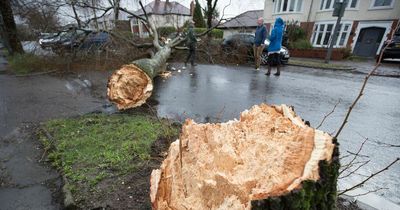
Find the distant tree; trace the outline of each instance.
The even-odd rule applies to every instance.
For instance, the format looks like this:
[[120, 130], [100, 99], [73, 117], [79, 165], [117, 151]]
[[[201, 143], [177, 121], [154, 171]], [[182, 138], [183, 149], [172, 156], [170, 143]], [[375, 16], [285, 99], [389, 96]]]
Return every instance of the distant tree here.
[[0, 14], [2, 18], [2, 26], [0, 30], [2, 30], [2, 35], [9, 47], [9, 50], [8, 48], [10, 54], [19, 53], [24, 53], [20, 40], [18, 38], [17, 34], [17, 30], [15, 22], [12, 8], [10, 2], [10, 0], [0, 0]]
[[196, 0], [196, 3], [193, 16], [193, 20], [195, 23], [194, 22], [195, 27], [200, 28], [205, 28], [206, 26], [202, 12], [202, 10], [199, 2], [197, 1], [199, 0]]
[[59, 24], [58, 12], [61, 5], [58, 1], [54, 0], [12, 0], [12, 4], [14, 15], [16, 15], [22, 19], [31, 31], [32, 33], [43, 32], [53, 32], [58, 30], [60, 25]]
[[[205, 16], [206, 14], [207, 20], [207, 27], [208, 29], [212, 28], [212, 21], [214, 18], [219, 16], [218, 12], [216, 8], [216, 7], [218, 0], [207, 0], [207, 6]], [[210, 37], [210, 34], [207, 35]]]

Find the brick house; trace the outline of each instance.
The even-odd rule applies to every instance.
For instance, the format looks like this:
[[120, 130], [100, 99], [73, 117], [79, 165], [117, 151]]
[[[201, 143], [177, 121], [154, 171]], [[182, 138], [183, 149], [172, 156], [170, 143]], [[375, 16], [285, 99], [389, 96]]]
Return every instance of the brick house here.
[[[334, 46], [337, 48], [350, 48], [354, 55], [368, 57], [374, 57], [380, 50], [385, 41], [394, 31], [396, 26], [399, 22], [400, 14], [400, 0], [349, 0], [341, 23], [338, 39]], [[301, 27], [306, 30], [309, 39], [312, 45], [317, 48], [324, 48], [328, 46], [330, 42], [330, 38], [334, 29], [337, 17], [332, 16], [334, 4], [335, 0], [266, 0], [264, 10], [264, 18], [267, 24], [267, 28], [270, 29], [276, 17], [280, 17], [287, 21], [298, 21]]]

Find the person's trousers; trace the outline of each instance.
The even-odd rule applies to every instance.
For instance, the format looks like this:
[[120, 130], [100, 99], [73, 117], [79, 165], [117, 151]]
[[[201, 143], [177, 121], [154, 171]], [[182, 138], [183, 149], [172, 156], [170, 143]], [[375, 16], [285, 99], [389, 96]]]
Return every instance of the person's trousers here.
[[261, 55], [263, 51], [263, 46], [261, 45], [258, 46], [254, 45], [253, 48], [254, 52], [255, 64], [256, 68], [259, 68], [261, 63]]
[[195, 45], [190, 45], [189, 48], [189, 53], [186, 59], [186, 62], [184, 63], [188, 63], [190, 59], [190, 63], [193, 65], [195, 61], [195, 53], [196, 49]]

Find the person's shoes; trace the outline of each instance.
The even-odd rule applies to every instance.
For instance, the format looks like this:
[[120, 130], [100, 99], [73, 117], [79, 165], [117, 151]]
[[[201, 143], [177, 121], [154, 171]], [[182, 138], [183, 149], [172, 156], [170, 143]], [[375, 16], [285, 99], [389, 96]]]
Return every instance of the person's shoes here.
[[268, 73], [265, 73], [265, 75], [270, 76], [270, 72], [266, 72]]
[[276, 72], [278, 73], [273, 74], [276, 76], [280, 76], [280, 73]]
[[195, 63], [191, 63], [191, 66], [197, 66], [197, 64]]
[[261, 70], [259, 69], [261, 68], [256, 68], [257, 71]]

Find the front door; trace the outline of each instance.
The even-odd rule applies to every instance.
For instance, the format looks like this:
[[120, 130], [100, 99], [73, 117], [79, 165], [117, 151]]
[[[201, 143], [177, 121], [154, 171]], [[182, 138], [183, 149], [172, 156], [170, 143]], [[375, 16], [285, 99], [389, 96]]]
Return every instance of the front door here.
[[375, 57], [376, 54], [383, 37], [385, 30], [385, 28], [373, 27], [369, 27], [371, 28], [367, 28], [361, 29], [360, 33], [357, 40], [355, 48], [353, 53], [358, 56], [367, 57]]

